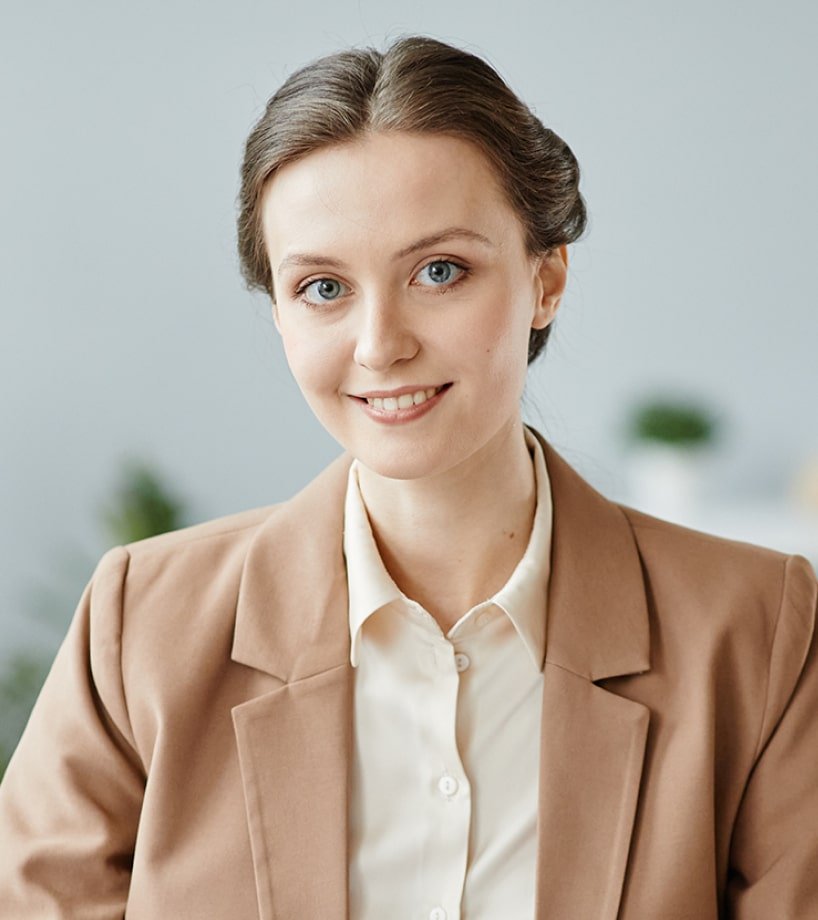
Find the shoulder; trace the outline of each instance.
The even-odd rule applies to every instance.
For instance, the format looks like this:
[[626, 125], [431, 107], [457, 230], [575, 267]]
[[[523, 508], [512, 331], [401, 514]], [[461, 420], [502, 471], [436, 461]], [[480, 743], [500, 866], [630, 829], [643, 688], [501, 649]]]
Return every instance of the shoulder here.
[[212, 662], [229, 662], [240, 603], [256, 588], [252, 601], [266, 613], [276, 617], [275, 586], [297, 582], [306, 562], [319, 572], [323, 562], [339, 549], [343, 520], [343, 498], [348, 479], [349, 455], [342, 453], [296, 494], [280, 502], [243, 511], [110, 549], [101, 559], [92, 579], [92, 591], [102, 597], [95, 620], [105, 625], [96, 634], [109, 637], [102, 644], [120, 647], [124, 670], [130, 660], [141, 674], [146, 659], [157, 669], [169, 663], [169, 648], [187, 648], [190, 654]]
[[137, 579], [151, 580], [161, 575], [165, 590], [170, 586], [169, 580], [173, 577], [202, 576], [213, 576], [230, 568], [241, 567], [247, 547], [257, 532], [276, 512], [281, 504], [272, 504], [218, 517], [196, 524], [111, 548], [100, 560], [98, 570], [118, 565], [127, 569], [127, 575], [130, 585]]
[[655, 517], [624, 505], [618, 504], [630, 524], [642, 559], [647, 571], [656, 577], [677, 580], [678, 585], [694, 590], [698, 587], [710, 591], [719, 585], [735, 587], [745, 585], [752, 589], [769, 586], [771, 580], [779, 582], [788, 557], [786, 553], [767, 547], [724, 537], [698, 530]]
[[113, 590], [114, 583], [127, 581], [132, 599], [134, 587], [141, 582], [160, 585], [165, 592], [171, 588], [174, 580], [194, 578], [202, 585], [217, 573], [241, 566], [246, 548], [259, 528], [281, 506], [270, 505], [227, 515], [137, 541], [111, 547], [100, 557], [93, 574], [91, 587], [96, 595]]
[[252, 534], [258, 526], [264, 522], [279, 506], [275, 504], [246, 510], [220, 517], [141, 540], [129, 543], [123, 546], [131, 556], [145, 559], [155, 556], [166, 556], [175, 552], [188, 550], [206, 552], [214, 546], [241, 542]]
[[620, 504], [620, 508], [630, 523], [641, 562], [648, 600], [654, 620], [671, 642], [675, 636], [696, 648], [697, 653], [719, 650], [732, 656], [739, 651], [767, 666], [774, 646], [784, 633], [793, 645], [794, 663], [806, 652], [815, 630], [818, 579], [812, 565], [804, 556], [710, 534], [657, 518]]
[[236, 612], [247, 554], [255, 536], [285, 503], [243, 511], [109, 549], [99, 561], [88, 588], [90, 596], [90, 665], [98, 686], [107, 688], [103, 696], [106, 701], [119, 698], [141, 752], [150, 751], [156, 728], [152, 719], [160, 712], [162, 719], [185, 719], [192, 699], [216, 699], [230, 676]]
[[157, 638], [167, 641], [182, 635], [193, 626], [220, 631], [230, 628], [247, 551], [257, 533], [283, 505], [275, 504], [231, 514], [141, 540], [113, 547], [100, 558], [90, 584], [92, 621], [96, 621], [98, 636], [115, 631], [124, 643], [141, 647]]

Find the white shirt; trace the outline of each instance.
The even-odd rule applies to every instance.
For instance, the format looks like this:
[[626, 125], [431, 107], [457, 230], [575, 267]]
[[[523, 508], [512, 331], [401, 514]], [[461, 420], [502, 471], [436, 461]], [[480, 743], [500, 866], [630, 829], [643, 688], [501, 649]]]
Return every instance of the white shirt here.
[[350, 796], [349, 903], [351, 920], [530, 920], [534, 915], [539, 759], [547, 595], [553, 506], [542, 448], [534, 435], [524, 426], [525, 439], [534, 465], [537, 501], [533, 527], [524, 556], [501, 591], [464, 614], [445, 636], [432, 616], [397, 587], [380, 558], [359, 487], [357, 459], [350, 467], [345, 507], [344, 549], [348, 574], [351, 663], [355, 669], [353, 755]]

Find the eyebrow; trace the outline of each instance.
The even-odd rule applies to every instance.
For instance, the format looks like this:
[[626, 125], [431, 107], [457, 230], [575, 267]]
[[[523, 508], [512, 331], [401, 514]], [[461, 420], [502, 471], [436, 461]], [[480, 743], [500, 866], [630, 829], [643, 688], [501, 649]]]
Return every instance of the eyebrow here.
[[[394, 254], [393, 259], [397, 260], [405, 257], [419, 250], [424, 249], [455, 238], [463, 238], [479, 242], [493, 248], [495, 244], [487, 237], [482, 234], [467, 228], [457, 227], [451, 227], [437, 233], [423, 237], [405, 247]], [[284, 267], [293, 266], [326, 265], [344, 269], [348, 267], [343, 262], [328, 256], [311, 253], [292, 253], [284, 258], [279, 265], [279, 273]]]

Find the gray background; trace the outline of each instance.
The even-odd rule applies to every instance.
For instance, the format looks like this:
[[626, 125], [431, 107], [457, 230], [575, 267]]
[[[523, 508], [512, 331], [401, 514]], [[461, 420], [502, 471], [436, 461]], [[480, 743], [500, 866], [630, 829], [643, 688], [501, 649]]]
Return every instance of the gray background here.
[[188, 501], [190, 523], [284, 499], [306, 483], [341, 450], [312, 416], [289, 372], [265, 301], [242, 290], [234, 249], [235, 200], [243, 141], [268, 97], [295, 66], [348, 45], [377, 46], [410, 31], [433, 35], [486, 57], [545, 122], [569, 142], [581, 163], [591, 225], [584, 241], [573, 247], [569, 286], [544, 363], [530, 374], [523, 414], [596, 486], [616, 499], [623, 491], [623, 417], [636, 397], [669, 388], [705, 400], [727, 420], [714, 473], [720, 494], [737, 498], [781, 493], [798, 465], [818, 447], [818, 313], [816, 309], [816, 6], [808, 2], [538, 2], [480, 6], [470, 2], [303, 2], [285, 5], [266, 2], [4, 2], [0, 35], [0, 311], [0, 561], [0, 640], [5, 650], [29, 637], [55, 642], [31, 612], [41, 603], [57, 605], [66, 624], [96, 560], [107, 547], [97, 514], [126, 455], [152, 460]]

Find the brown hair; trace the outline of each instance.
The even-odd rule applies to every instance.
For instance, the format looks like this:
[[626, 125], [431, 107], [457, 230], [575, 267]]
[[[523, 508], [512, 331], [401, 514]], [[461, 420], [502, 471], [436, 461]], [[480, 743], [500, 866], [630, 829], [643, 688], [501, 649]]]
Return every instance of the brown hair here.
[[[523, 222], [528, 255], [539, 255], [579, 238], [586, 226], [586, 207], [579, 190], [579, 167], [573, 152], [559, 136], [544, 126], [487, 62], [472, 54], [427, 36], [406, 36], [395, 41], [383, 54], [372, 48], [343, 50], [320, 58], [292, 73], [269, 101], [246, 141], [239, 196], [238, 247], [241, 273], [249, 290], [263, 289], [275, 303], [271, 270], [263, 239], [260, 202], [265, 182], [283, 165], [320, 148], [357, 138], [367, 132], [402, 131], [456, 136], [476, 144], [493, 165], [510, 202]], [[529, 365], [544, 348], [554, 322], [542, 329], [531, 329], [528, 352]]]

